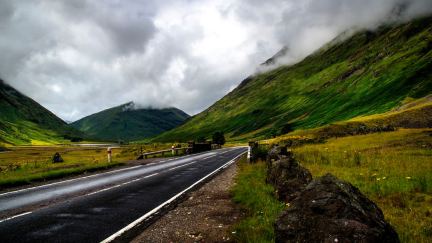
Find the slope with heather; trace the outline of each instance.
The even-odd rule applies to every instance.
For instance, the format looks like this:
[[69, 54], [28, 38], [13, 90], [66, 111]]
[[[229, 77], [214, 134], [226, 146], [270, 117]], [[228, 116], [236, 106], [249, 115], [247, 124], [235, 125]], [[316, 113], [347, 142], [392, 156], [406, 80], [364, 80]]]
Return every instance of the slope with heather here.
[[426, 17], [401, 24], [383, 26], [373, 31], [360, 31], [346, 39], [333, 41], [295, 65], [283, 66], [268, 72], [254, 75], [244, 80], [238, 87], [206, 110], [190, 119], [187, 123], [156, 138], [158, 141], [186, 140], [202, 136], [209, 136], [216, 131], [224, 131], [229, 139], [264, 138], [286, 133], [293, 130], [313, 128], [363, 115], [370, 115], [386, 112], [399, 105], [406, 99], [424, 97], [432, 92], [432, 17]]

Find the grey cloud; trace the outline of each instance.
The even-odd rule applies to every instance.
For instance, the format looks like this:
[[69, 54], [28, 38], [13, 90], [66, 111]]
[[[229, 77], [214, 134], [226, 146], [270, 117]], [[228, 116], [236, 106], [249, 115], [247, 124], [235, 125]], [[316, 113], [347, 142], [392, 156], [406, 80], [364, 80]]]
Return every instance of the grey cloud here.
[[101, 110], [134, 100], [141, 107], [160, 107], [175, 106], [191, 114], [199, 112], [219, 99], [251, 73], [263, 62], [286, 45], [290, 50], [279, 64], [288, 64], [298, 61], [347, 29], [360, 28], [373, 28], [383, 22], [398, 20], [402, 21], [413, 17], [431, 13], [431, 0], [307, 0], [303, 1], [285, 0], [215, 0], [119, 1], [115, 0], [97, 1], [84, 0], [42, 1], [18, 1], [6, 0], [0, 2], [0, 30], [2, 34], [0, 41], [0, 76], [18, 89], [36, 100], [66, 120], [74, 120]]

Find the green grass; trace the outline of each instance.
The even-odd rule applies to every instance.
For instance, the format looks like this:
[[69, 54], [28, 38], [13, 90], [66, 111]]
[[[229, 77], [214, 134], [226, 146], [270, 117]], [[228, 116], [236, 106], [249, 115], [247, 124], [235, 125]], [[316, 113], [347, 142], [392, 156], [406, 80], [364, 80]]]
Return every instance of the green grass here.
[[357, 187], [366, 195], [379, 205], [388, 221], [394, 226], [403, 242], [432, 242], [432, 129], [400, 129], [398, 131], [346, 137], [342, 138], [333, 138], [322, 144], [313, 144], [300, 146], [293, 149], [295, 156], [303, 165], [309, 169], [314, 177], [320, 176], [327, 173], [331, 173], [342, 179], [350, 182]]
[[283, 66], [271, 71], [255, 75], [245, 80], [235, 89], [206, 110], [191, 118], [187, 123], [156, 138], [159, 141], [184, 141], [201, 136], [209, 138], [215, 131], [223, 131], [228, 140], [246, 140], [252, 138], [262, 139], [286, 133], [288, 129], [309, 129], [340, 121], [344, 121], [362, 115], [370, 115], [386, 112], [399, 105], [409, 98], [420, 98], [432, 93], [432, 17], [415, 20], [398, 26], [388, 26], [380, 28], [374, 32], [362, 31], [343, 41], [331, 43], [293, 66]]
[[244, 157], [238, 162], [239, 170], [235, 180], [235, 185], [232, 189], [232, 193], [233, 201], [238, 204], [241, 209], [245, 212], [245, 217], [233, 227], [235, 240], [239, 242], [274, 242], [274, 232], [273, 225], [277, 217], [284, 207], [284, 204], [278, 201], [274, 196], [274, 189], [272, 186], [265, 183], [266, 169], [265, 164], [261, 162], [254, 164], [248, 164]]
[[354, 135], [373, 133], [383, 131], [392, 131], [398, 128], [424, 128], [432, 126], [432, 94], [420, 99], [410, 99], [409, 101], [405, 101], [402, 105], [397, 107], [393, 110], [385, 113], [356, 117], [349, 120], [335, 123], [312, 129], [298, 130], [270, 139], [262, 140], [262, 142], [270, 144], [283, 143], [289, 143], [290, 141], [317, 142], [334, 137], [342, 137]]
[[70, 143], [69, 138], [75, 138], [82, 137], [83, 134], [69, 126], [63, 121], [52, 113], [33, 100], [17, 91], [12, 87], [0, 80], [0, 146], [21, 145], [40, 145], [47, 144]]

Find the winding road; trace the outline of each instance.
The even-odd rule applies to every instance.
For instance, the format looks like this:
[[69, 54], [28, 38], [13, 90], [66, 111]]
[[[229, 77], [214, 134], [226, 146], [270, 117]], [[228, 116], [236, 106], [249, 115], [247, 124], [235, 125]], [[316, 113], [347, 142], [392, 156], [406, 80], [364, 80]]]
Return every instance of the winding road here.
[[124, 241], [133, 230], [154, 220], [162, 209], [169, 207], [186, 192], [234, 162], [236, 158], [248, 150], [244, 147], [235, 147], [216, 150], [167, 160], [156, 163], [131, 167], [93, 175], [0, 194], [0, 212], [15, 212], [11, 217], [0, 219], [0, 242], [97, 242]]

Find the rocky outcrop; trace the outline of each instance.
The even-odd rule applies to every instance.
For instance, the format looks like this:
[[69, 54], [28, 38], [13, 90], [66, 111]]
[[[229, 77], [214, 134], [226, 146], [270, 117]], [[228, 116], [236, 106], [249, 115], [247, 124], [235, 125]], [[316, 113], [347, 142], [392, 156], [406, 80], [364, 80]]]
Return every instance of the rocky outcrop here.
[[288, 202], [295, 198], [299, 192], [305, 188], [308, 183], [312, 180], [312, 176], [310, 172], [299, 164], [294, 158], [291, 152], [279, 147], [280, 148], [274, 148], [269, 154], [267, 160], [267, 168], [268, 166], [266, 182], [272, 184], [276, 188], [276, 192], [278, 199], [283, 201]]
[[382, 211], [371, 201], [362, 194], [357, 188], [346, 182], [340, 180], [330, 174], [328, 174], [320, 178], [314, 180], [305, 187], [302, 191], [298, 193], [296, 198], [291, 201], [289, 208], [280, 215], [275, 225], [276, 242], [399, 242], [398, 236], [394, 229], [385, 221]]

